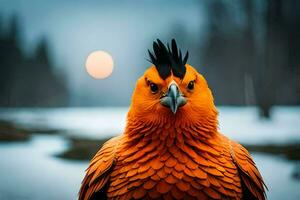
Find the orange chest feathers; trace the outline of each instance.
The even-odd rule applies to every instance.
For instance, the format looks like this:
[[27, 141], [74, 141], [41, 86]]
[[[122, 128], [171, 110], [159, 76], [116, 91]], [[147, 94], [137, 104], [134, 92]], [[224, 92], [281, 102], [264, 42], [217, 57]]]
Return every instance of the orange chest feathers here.
[[120, 145], [116, 162], [111, 174], [107, 191], [107, 195], [109, 199], [202, 199], [240, 199], [242, 196], [241, 182], [237, 169], [232, 160], [230, 154], [230, 148], [226, 148], [226, 144], [222, 143], [222, 138], [207, 139], [205, 142], [191, 138], [184, 138], [184, 135], [177, 134], [175, 138], [167, 138], [161, 139], [162, 135], [158, 138], [145, 139], [135, 142]]

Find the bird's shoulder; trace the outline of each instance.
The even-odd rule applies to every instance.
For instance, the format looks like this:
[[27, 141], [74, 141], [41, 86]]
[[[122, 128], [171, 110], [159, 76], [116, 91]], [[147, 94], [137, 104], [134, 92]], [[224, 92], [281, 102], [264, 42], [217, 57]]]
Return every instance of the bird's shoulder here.
[[91, 199], [94, 195], [101, 196], [101, 199], [105, 199], [101, 195], [105, 196], [105, 186], [109, 179], [111, 169], [114, 164], [116, 160], [116, 156], [118, 147], [122, 139], [122, 136], [119, 136], [112, 138], [103, 144], [102, 148], [100, 149], [92, 159], [86, 171], [86, 173], [81, 185], [79, 193], [79, 199], [84, 200]]
[[229, 150], [232, 160], [236, 166], [238, 170], [241, 180], [241, 182], [243, 190], [243, 199], [264, 200], [265, 200], [266, 197], [265, 192], [266, 187], [262, 177], [253, 159], [247, 149], [243, 146], [237, 142], [233, 141], [229, 139], [224, 136], [223, 138], [226, 142], [228, 145]]

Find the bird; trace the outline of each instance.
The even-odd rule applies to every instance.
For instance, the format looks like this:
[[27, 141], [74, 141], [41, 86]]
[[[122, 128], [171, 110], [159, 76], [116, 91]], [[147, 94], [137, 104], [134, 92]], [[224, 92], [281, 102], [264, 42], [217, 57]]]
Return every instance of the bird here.
[[265, 200], [267, 187], [254, 161], [248, 151], [240, 144], [228, 138], [220, 132], [218, 122], [218, 113], [212, 93], [205, 78], [193, 67], [187, 63], [189, 55], [188, 50], [183, 57], [182, 51], [178, 47], [175, 39], [171, 39], [171, 45], [165, 44], [158, 38], [153, 44], [153, 51], [148, 50], [151, 65], [137, 81], [133, 94], [127, 117], [124, 133], [107, 141], [91, 160], [82, 183], [78, 196], [79, 200], [102, 199], [120, 199], [124, 200], [135, 199], [228, 199]]

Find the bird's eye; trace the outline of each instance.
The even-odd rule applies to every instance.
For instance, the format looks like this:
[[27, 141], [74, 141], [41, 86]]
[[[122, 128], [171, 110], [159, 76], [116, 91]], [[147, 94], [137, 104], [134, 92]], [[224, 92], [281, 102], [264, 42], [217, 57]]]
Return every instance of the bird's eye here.
[[194, 81], [190, 81], [187, 87], [188, 87], [189, 90], [193, 90], [194, 88]]
[[150, 83], [149, 85], [152, 93], [156, 93], [158, 90], [158, 86], [154, 83]]

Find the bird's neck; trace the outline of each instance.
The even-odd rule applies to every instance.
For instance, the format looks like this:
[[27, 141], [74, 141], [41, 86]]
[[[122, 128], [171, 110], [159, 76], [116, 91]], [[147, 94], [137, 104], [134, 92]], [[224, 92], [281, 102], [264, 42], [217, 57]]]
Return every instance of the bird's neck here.
[[217, 112], [216, 115], [207, 116], [202, 118], [201, 117], [195, 120], [193, 120], [187, 116], [183, 117], [178, 116], [174, 117], [174, 116], [167, 117], [165, 116], [158, 119], [152, 120], [144, 120], [139, 117], [129, 115], [127, 119], [127, 123], [125, 133], [128, 137], [134, 141], [141, 139], [146, 138], [153, 140], [160, 139], [158, 140], [165, 141], [172, 140], [176, 138], [183, 141], [189, 139], [206, 140], [213, 137], [217, 132], [218, 125], [217, 116]]

